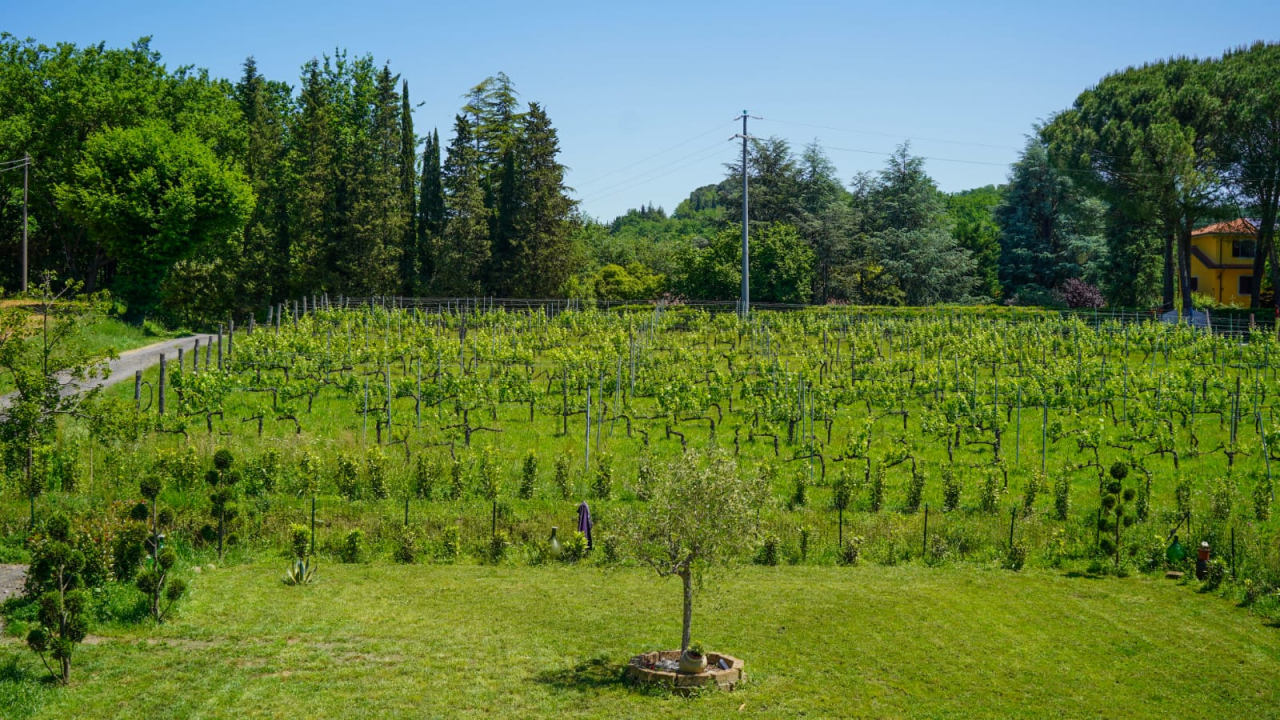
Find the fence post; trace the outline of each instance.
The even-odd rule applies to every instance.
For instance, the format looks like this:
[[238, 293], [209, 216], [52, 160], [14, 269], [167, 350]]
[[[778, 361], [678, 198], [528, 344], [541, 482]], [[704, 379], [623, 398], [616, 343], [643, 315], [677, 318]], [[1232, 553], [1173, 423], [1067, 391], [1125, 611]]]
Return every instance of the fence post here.
[[166, 404], [166, 356], [161, 352], [159, 362], [158, 400], [158, 413], [161, 415], [165, 414]]

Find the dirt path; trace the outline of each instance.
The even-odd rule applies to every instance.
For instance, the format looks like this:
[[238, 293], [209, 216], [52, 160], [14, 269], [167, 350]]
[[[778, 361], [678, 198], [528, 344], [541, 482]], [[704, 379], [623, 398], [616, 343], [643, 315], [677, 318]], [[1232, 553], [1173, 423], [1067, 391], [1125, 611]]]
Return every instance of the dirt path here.
[[0, 564], [0, 604], [9, 597], [21, 594], [28, 566], [24, 565]]
[[[110, 361], [108, 375], [104, 378], [95, 378], [82, 383], [67, 383], [61, 391], [64, 396], [79, 392], [95, 387], [107, 387], [132, 379], [138, 370], [145, 370], [158, 363], [160, 354], [164, 353], [172, 362], [176, 362], [178, 347], [190, 350], [194, 347], [196, 340], [201, 340], [201, 364], [204, 364], [204, 346], [211, 340], [216, 340], [216, 336], [199, 335], [169, 340], [123, 352], [117, 359]], [[0, 396], [0, 410], [8, 406], [11, 395]]]

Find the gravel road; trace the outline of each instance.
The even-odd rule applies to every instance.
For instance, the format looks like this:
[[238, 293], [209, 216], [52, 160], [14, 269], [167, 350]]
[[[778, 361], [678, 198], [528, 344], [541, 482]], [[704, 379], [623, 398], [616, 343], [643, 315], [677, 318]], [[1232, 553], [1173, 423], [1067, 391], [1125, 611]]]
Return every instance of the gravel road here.
[[[216, 336], [186, 336], [185, 337], [161, 342], [121, 353], [120, 357], [110, 362], [108, 375], [104, 378], [95, 378], [82, 383], [69, 383], [64, 386], [62, 392], [64, 396], [94, 387], [106, 387], [122, 382], [132, 380], [138, 370], [145, 370], [158, 363], [160, 354], [165, 353], [169, 362], [176, 362], [178, 349], [183, 348], [189, 351], [194, 347], [196, 340], [200, 340], [201, 348], [201, 367], [205, 362], [204, 357], [205, 347], [212, 339], [216, 344]], [[7, 407], [10, 401], [10, 395], [0, 397], [0, 409]], [[216, 363], [216, 347], [213, 357]], [[185, 361], [190, 364], [190, 357]]]

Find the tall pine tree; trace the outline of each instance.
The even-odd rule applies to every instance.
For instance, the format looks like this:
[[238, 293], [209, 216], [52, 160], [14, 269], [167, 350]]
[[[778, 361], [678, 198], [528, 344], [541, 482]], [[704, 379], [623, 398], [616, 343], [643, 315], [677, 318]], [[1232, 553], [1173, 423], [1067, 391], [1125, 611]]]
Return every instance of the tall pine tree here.
[[512, 254], [518, 270], [509, 277], [511, 293], [521, 297], [548, 297], [557, 294], [572, 272], [571, 238], [568, 220], [576, 204], [566, 194], [564, 180], [565, 168], [556, 160], [559, 150], [557, 133], [540, 104], [533, 101], [524, 117], [517, 149], [520, 169], [514, 220], [512, 224]]
[[438, 130], [427, 137], [423, 154], [420, 195], [418, 206], [418, 291], [425, 292], [429, 286], [435, 271], [434, 257], [445, 226], [446, 213], [442, 180]]
[[401, 283], [404, 293], [413, 294], [418, 286], [420, 254], [417, 244], [419, 233], [417, 226], [416, 179], [416, 138], [414, 133], [408, 83], [406, 79], [402, 83], [401, 98], [399, 167], [401, 200], [405, 226], [401, 251]]
[[446, 222], [436, 258], [433, 286], [436, 292], [448, 295], [476, 295], [481, 291], [481, 280], [490, 258], [489, 218], [490, 210], [486, 206], [478, 152], [471, 135], [471, 127], [465, 118], [460, 115], [455, 118], [455, 134], [447, 152], [442, 172], [442, 182], [446, 204]]

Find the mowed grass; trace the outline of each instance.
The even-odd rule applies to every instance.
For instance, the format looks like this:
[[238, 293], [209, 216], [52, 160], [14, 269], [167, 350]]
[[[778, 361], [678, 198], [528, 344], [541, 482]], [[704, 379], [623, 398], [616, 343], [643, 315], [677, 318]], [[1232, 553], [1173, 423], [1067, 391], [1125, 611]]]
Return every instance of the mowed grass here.
[[735, 692], [683, 698], [635, 689], [620, 680], [623, 665], [633, 653], [679, 644], [679, 587], [640, 569], [603, 570], [585, 567], [326, 565], [312, 587], [285, 587], [279, 580], [282, 562], [258, 562], [198, 575], [178, 617], [162, 627], [107, 630], [78, 650], [71, 688], [35, 687], [38, 662], [11, 638], [0, 649], [0, 697], [21, 698], [0, 714], [44, 717], [429, 716], [716, 717], [739, 711], [767, 716], [1094, 717], [1274, 717], [1280, 707], [1280, 631], [1218, 598], [1163, 579], [1086, 579], [1048, 572], [874, 566], [749, 568], [719, 575], [695, 604], [694, 633], [707, 647], [744, 657], [751, 681]]

